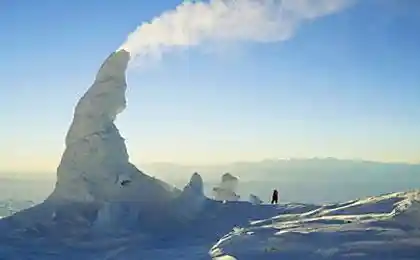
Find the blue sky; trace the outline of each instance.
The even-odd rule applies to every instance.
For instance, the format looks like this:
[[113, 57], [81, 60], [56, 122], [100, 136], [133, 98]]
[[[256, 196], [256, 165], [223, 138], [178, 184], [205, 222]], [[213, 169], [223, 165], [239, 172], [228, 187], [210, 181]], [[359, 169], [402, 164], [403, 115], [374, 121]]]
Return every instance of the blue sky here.
[[[336, 14], [302, 25], [292, 39], [278, 43], [251, 43], [226, 46], [206, 46], [170, 53], [159, 62], [144, 69], [131, 69], [128, 73], [128, 108], [116, 121], [126, 140], [131, 158], [134, 163], [165, 162], [188, 163], [214, 163], [240, 161], [255, 161], [270, 158], [297, 157], [320, 157], [361, 158], [369, 160], [420, 162], [420, 51], [420, 3], [408, 0], [366, 0]], [[54, 170], [58, 164], [64, 147], [64, 137], [72, 118], [73, 108], [78, 99], [90, 85], [102, 61], [124, 41], [128, 34], [142, 22], [147, 21], [166, 10], [173, 9], [180, 1], [171, 0], [159, 1], [127, 0], [122, 2], [97, 0], [83, 1], [7, 1], [0, 1], [1, 60], [0, 94], [1, 118], [0, 170], [41, 172]]]

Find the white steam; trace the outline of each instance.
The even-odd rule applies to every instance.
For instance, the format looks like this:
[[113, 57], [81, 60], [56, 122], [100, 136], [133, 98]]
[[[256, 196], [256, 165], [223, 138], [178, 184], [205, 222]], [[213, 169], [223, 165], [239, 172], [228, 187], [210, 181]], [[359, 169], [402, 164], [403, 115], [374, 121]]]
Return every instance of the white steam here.
[[153, 56], [160, 57], [163, 53], [172, 49], [199, 45], [208, 41], [215, 41], [219, 42], [226, 41], [246, 41], [263, 42], [284, 41], [290, 39], [300, 24], [320, 17], [335, 13], [347, 7], [351, 0], [211, 0], [207, 2], [185, 2], [176, 7], [176, 9], [165, 12], [151, 21], [140, 25], [136, 30], [129, 35], [126, 41], [119, 49], [124, 49], [130, 52], [132, 57]]

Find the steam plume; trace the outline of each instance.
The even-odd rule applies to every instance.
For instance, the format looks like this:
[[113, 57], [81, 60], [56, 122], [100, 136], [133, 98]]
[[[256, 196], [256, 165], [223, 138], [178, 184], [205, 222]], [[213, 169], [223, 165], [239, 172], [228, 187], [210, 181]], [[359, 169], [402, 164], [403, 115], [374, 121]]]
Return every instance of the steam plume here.
[[291, 38], [301, 23], [338, 12], [348, 6], [351, 0], [211, 0], [206, 2], [184, 2], [172, 10], [165, 12], [151, 21], [142, 24], [133, 32], [129, 35], [126, 41], [120, 48], [129, 51], [132, 57], [153, 56], [160, 57], [164, 52], [171, 51], [172, 49], [199, 45], [207, 41], [215, 41], [219, 42], [226, 41], [246, 41], [263, 42], [284, 41]]

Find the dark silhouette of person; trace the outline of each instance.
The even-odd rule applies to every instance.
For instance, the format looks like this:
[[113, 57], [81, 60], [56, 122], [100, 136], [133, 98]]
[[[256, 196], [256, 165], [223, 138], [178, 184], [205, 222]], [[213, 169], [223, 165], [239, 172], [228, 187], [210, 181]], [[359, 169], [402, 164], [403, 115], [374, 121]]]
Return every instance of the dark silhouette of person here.
[[278, 202], [278, 191], [275, 189], [273, 192], [272, 197], [271, 204], [277, 204]]

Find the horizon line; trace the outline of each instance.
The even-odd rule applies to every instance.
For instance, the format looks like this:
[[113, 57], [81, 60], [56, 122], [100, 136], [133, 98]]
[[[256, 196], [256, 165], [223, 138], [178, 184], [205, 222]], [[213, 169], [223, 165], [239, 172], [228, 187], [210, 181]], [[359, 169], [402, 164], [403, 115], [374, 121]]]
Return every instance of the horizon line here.
[[[416, 162], [406, 161], [385, 161], [364, 159], [360, 158], [346, 159], [334, 157], [292, 157], [288, 158], [270, 158], [257, 160], [239, 161], [224, 162], [204, 163], [193, 163], [177, 162], [163, 161], [145, 162], [141, 162], [129, 161], [135, 165], [141, 165], [145, 166], [150, 165], [171, 165], [185, 167], [213, 167], [229, 165], [240, 164], [255, 164], [269, 162], [277, 162], [284, 161], [282, 162], [299, 161], [307, 161], [314, 160], [325, 161], [330, 160], [346, 162], [372, 163], [381, 164], [386, 164], [393, 165], [397, 164], [410, 165], [416, 165], [420, 166], [420, 161]], [[46, 174], [55, 173], [57, 170], [37, 170], [33, 171], [13, 170], [0, 169], [0, 174], [20, 174], [24, 173], [39, 174]]]

